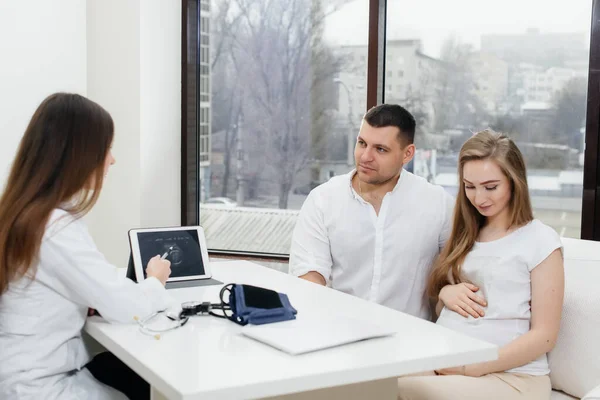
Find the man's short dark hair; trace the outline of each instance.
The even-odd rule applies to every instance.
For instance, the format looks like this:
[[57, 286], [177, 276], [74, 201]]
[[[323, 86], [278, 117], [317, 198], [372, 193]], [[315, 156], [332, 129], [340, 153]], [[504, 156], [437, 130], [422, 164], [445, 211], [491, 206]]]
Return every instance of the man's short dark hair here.
[[416, 123], [413, 115], [404, 108], [396, 104], [382, 104], [373, 107], [365, 114], [364, 119], [370, 126], [379, 128], [380, 127], [384, 127], [393, 126], [399, 129], [398, 137], [401, 143], [413, 144], [415, 132]]

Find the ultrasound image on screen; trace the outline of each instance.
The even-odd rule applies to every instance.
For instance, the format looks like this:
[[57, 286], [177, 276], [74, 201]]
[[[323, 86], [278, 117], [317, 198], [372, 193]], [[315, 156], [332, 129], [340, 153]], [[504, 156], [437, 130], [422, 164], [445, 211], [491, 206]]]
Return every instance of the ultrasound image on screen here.
[[157, 255], [161, 256], [167, 252], [166, 259], [171, 262], [171, 273], [170, 278], [197, 275], [204, 275], [205, 273], [198, 236], [198, 232], [191, 228], [190, 230], [157, 232], [144, 232], [137, 233], [142, 263], [145, 277], [147, 264], [151, 258]]

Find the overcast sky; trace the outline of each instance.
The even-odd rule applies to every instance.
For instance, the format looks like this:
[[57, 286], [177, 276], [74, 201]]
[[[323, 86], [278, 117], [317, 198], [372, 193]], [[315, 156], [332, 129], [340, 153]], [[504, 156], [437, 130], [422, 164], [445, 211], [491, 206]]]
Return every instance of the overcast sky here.
[[[479, 48], [481, 34], [523, 33], [529, 28], [538, 28], [542, 33], [549, 32], [583, 33], [588, 46], [591, 18], [592, 0], [420, 0], [388, 0], [388, 39], [420, 38], [423, 42], [425, 53], [435, 57], [439, 55], [439, 50], [445, 38], [452, 34], [458, 35], [463, 41], [468, 42]], [[325, 35], [327, 40], [335, 44], [366, 44], [368, 33], [368, 0], [353, 0], [327, 19]]]

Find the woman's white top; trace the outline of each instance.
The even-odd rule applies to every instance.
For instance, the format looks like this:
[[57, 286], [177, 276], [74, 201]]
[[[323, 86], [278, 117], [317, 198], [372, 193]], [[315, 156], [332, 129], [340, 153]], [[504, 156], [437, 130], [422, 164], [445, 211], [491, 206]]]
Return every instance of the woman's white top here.
[[[500, 346], [504, 346], [530, 330], [531, 316], [531, 271], [548, 257], [555, 249], [563, 249], [559, 235], [550, 227], [537, 220], [533, 221], [500, 239], [489, 242], [476, 242], [473, 248], [466, 258], [462, 267], [462, 275], [464, 279], [471, 282], [481, 289], [477, 292], [486, 298], [488, 306], [484, 308], [485, 316], [479, 318], [465, 317], [444, 307], [437, 322], [441, 325], [468, 335]], [[545, 375], [550, 373], [546, 354], [526, 365], [506, 371], [534, 375]]]
[[82, 331], [86, 318], [88, 308], [94, 308], [109, 322], [132, 323], [135, 316], [143, 317], [153, 312], [167, 308], [172, 303], [163, 285], [155, 278], [148, 278], [138, 285], [128, 279], [106, 260], [96, 247], [83, 221], [75, 219], [64, 210], [55, 210], [52, 214], [44, 235], [33, 278], [25, 277], [10, 284], [8, 290], [0, 296], [0, 399], [125, 399], [123, 394], [96, 381], [86, 369], [81, 369], [91, 360], [82, 340]]

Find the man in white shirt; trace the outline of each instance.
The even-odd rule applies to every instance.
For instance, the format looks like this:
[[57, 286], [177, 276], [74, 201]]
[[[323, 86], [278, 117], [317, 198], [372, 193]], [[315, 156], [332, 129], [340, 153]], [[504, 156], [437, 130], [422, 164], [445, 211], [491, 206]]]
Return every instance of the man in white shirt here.
[[412, 115], [399, 105], [384, 104], [374, 107], [365, 114], [356, 143], [355, 152], [356, 168], [348, 174], [334, 177], [311, 192], [303, 205], [293, 235], [290, 258], [290, 273], [305, 279], [426, 319], [430, 318], [430, 307], [425, 291], [428, 276], [435, 258], [449, 237], [454, 200], [442, 187], [433, 185], [402, 168], [413, 159], [415, 151], [414, 143], [415, 121]]

